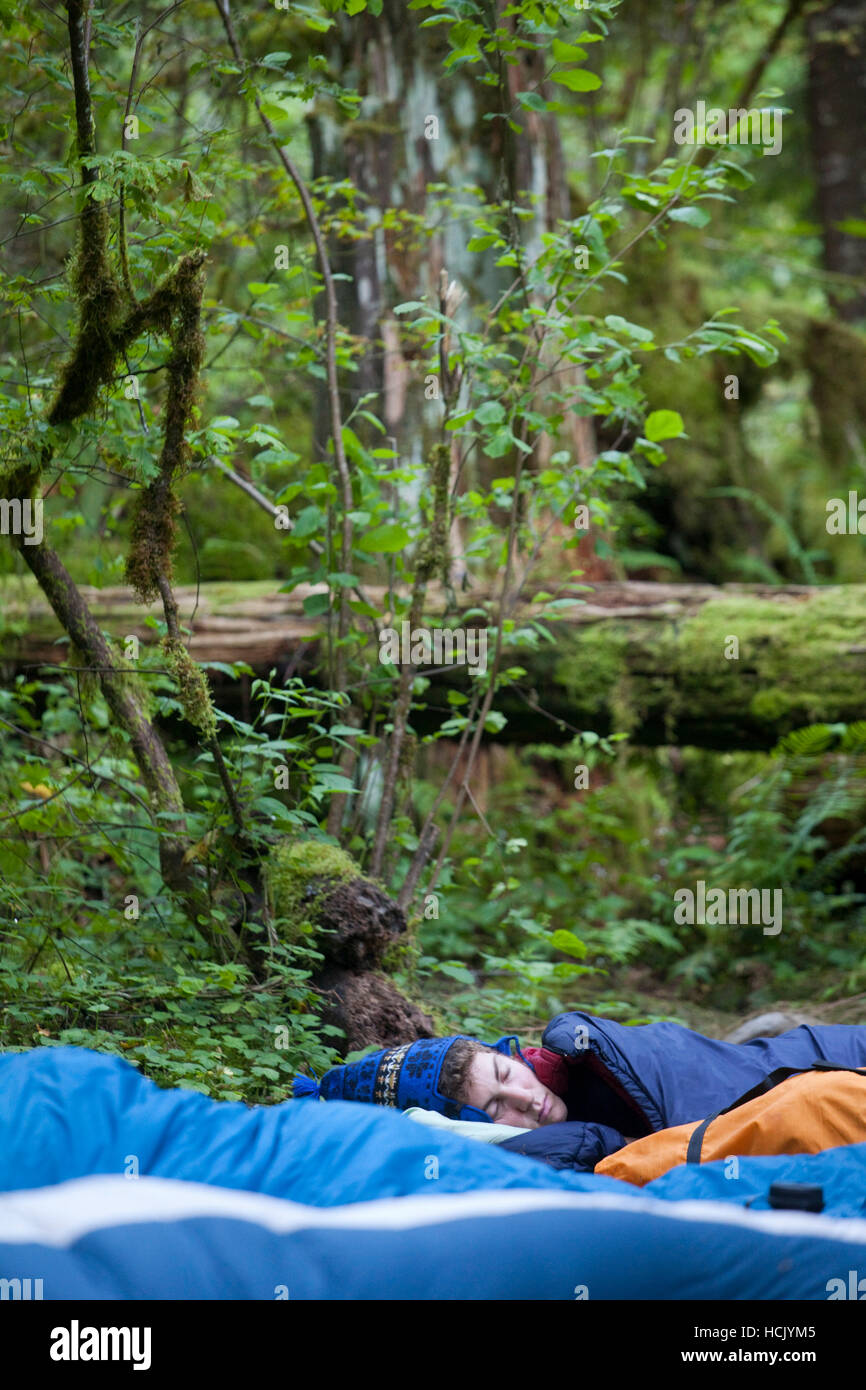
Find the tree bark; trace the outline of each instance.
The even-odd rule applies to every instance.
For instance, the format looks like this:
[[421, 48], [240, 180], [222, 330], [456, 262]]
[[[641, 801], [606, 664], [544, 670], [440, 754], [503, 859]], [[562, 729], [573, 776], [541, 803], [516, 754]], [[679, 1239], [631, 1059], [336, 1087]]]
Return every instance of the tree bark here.
[[[300, 872], [296, 867], [287, 880], [285, 868], [297, 846], [292, 846], [276, 872], [266, 873], [269, 912], [287, 917], [291, 923], [306, 918], [313, 929], [312, 939], [324, 960], [309, 981], [321, 998], [319, 1013], [322, 1024], [339, 1027], [346, 1036], [340, 1047], [344, 1054], [370, 1045], [393, 1046], [417, 1038], [434, 1036], [434, 1025], [429, 1016], [399, 992], [384, 973], [406, 938], [407, 924], [403, 910], [370, 879], [363, 876], [334, 876], [333, 872], [308, 872], [302, 865], [310, 863], [302, 851]], [[306, 846], [306, 855], [315, 857], [316, 844]]]
[[835, 296], [837, 309], [842, 318], [851, 322], [866, 315], [866, 238], [841, 229], [846, 219], [863, 222], [866, 205], [866, 153], [863, 146], [863, 132], [866, 127], [866, 0], [840, 0], [810, 17], [809, 23], [809, 106], [813, 151], [818, 189], [817, 204], [823, 231], [825, 268], [852, 282]]

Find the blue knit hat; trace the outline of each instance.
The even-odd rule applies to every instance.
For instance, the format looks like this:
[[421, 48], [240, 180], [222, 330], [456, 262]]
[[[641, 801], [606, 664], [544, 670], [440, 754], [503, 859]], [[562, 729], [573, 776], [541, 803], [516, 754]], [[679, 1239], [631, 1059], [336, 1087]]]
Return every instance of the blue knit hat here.
[[[304, 1077], [296, 1077], [293, 1088], [295, 1099], [320, 1097], [382, 1104], [404, 1110], [414, 1106], [439, 1112], [449, 1118], [490, 1122], [490, 1117], [481, 1109], [460, 1103], [440, 1094], [439, 1081], [446, 1055], [456, 1041], [469, 1035], [454, 1035], [441, 1039], [426, 1039], [371, 1054], [357, 1062], [335, 1067], [326, 1072], [319, 1083]], [[515, 1042], [517, 1054], [527, 1066], [532, 1066], [522, 1055], [516, 1035], [507, 1035], [491, 1045], [499, 1054], [510, 1055], [510, 1043]]]

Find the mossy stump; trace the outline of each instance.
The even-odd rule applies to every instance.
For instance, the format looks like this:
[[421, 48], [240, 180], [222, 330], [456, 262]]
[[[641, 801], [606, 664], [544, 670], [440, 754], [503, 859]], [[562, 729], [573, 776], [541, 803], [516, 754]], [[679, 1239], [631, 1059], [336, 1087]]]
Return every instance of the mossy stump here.
[[325, 959], [310, 982], [321, 995], [321, 1023], [340, 1027], [347, 1037], [338, 1049], [345, 1053], [371, 1045], [389, 1046], [435, 1035], [432, 1020], [398, 991], [382, 971], [386, 953], [405, 936], [408, 927], [402, 910], [375, 883], [364, 877], [349, 855], [338, 848], [316, 841], [284, 841], [272, 847], [263, 870], [270, 916], [283, 920], [279, 929], [287, 941], [311, 940]]

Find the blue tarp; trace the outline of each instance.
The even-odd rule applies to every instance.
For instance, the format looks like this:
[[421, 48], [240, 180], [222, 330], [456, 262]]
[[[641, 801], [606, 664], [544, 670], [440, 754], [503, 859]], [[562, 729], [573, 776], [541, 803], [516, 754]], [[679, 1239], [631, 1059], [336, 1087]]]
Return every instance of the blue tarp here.
[[[0, 1279], [41, 1279], [44, 1298], [588, 1298], [827, 1299], [831, 1290], [866, 1280], [866, 1216], [866, 1144], [801, 1157], [749, 1158], [673, 1170], [644, 1190], [594, 1175], [557, 1172], [522, 1156], [418, 1125], [401, 1115], [368, 1105], [290, 1101], [270, 1108], [214, 1101], [191, 1091], [162, 1091], [119, 1058], [66, 1047], [0, 1057], [0, 1223]], [[769, 1184], [777, 1179], [822, 1183], [826, 1214], [766, 1211]]]

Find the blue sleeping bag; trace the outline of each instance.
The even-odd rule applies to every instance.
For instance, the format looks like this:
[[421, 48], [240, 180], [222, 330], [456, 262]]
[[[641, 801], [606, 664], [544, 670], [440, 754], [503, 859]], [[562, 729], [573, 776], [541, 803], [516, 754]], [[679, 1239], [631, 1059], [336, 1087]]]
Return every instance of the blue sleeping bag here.
[[[721, 1202], [655, 1199], [619, 1183], [617, 1192], [515, 1189], [407, 1196], [326, 1209], [224, 1188], [153, 1178], [131, 1181], [115, 1176], [79, 1180], [44, 1189], [0, 1195], [0, 1277], [21, 1282], [42, 1280], [36, 1295], [48, 1299], [322, 1299], [333, 1300], [478, 1299], [823, 1300], [866, 1293], [866, 1221], [787, 1212], [752, 1212]], [[866, 1175], [866, 1146], [858, 1146], [860, 1185]], [[465, 1139], [467, 1164], [481, 1146]]]
[[[592, 1174], [565, 1173], [454, 1134], [417, 1126], [403, 1115], [370, 1105], [289, 1101], [269, 1108], [214, 1101], [192, 1091], [162, 1091], [121, 1058], [70, 1048], [45, 1048], [0, 1057], [0, 1277], [7, 1296], [58, 1298], [373, 1298], [585, 1298], [826, 1299], [838, 1288], [866, 1286], [866, 1144], [809, 1156], [741, 1159], [733, 1177], [719, 1164], [680, 1168], [642, 1189]], [[767, 1210], [769, 1186], [777, 1177], [823, 1184], [826, 1214]]]
[[[345, 1102], [288, 1101], [272, 1106], [249, 1107], [241, 1102], [217, 1102], [193, 1090], [162, 1090], [122, 1058], [64, 1046], [0, 1056], [0, 1191], [35, 1188], [93, 1174], [168, 1177], [271, 1195], [321, 1207], [430, 1190], [424, 1172], [427, 1155], [439, 1156], [438, 1191], [473, 1191], [479, 1186], [561, 1188], [562, 1182], [544, 1166], [446, 1132], [422, 1127], [400, 1113], [369, 1104]], [[580, 1191], [588, 1177], [570, 1174], [571, 1187]], [[465, 1162], [467, 1143], [474, 1162]]]

